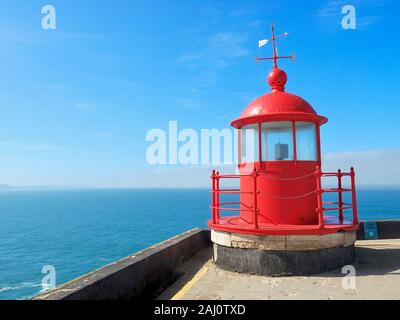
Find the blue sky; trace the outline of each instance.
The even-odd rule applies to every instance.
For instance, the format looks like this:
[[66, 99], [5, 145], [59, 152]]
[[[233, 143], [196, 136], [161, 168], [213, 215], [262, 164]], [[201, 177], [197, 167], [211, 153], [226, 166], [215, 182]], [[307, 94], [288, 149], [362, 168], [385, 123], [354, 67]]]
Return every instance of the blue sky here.
[[[310, 102], [319, 113], [328, 117], [330, 121], [322, 130], [323, 151], [326, 156], [327, 166], [360, 165], [361, 184], [400, 184], [400, 172], [397, 165], [400, 160], [399, 100], [400, 84], [398, 16], [400, 5], [396, 0], [312, 1], [188, 1], [104, 1], [51, 0], [47, 2], [17, 0], [0, 3], [0, 183], [17, 186], [40, 185], [80, 185], [102, 187], [200, 186], [207, 182], [208, 169], [153, 166], [146, 164], [146, 133], [153, 128], [167, 129], [169, 120], [178, 120], [179, 129], [226, 128], [252, 99], [270, 90], [264, 80], [271, 67], [270, 63], [254, 64], [254, 56], [270, 54], [270, 46], [258, 49], [256, 41], [268, 37], [271, 22], [275, 22], [278, 32], [288, 31], [291, 35], [278, 43], [280, 53], [297, 53], [297, 62], [284, 61], [279, 64], [289, 75], [287, 90], [303, 97]], [[357, 30], [342, 30], [341, 25], [341, 9], [344, 4], [353, 4], [357, 10]], [[41, 29], [41, 9], [44, 4], [54, 5], [57, 11], [57, 29], [48, 31]]]

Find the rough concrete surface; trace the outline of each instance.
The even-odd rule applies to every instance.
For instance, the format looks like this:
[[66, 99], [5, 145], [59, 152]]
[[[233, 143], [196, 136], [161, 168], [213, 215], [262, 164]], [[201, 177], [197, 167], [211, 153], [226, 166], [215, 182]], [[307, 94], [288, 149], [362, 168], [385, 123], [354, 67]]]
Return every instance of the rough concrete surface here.
[[335, 234], [311, 235], [305, 235], [301, 236], [293, 235], [272, 235], [262, 236], [231, 233], [212, 230], [211, 233], [211, 238], [212, 242], [221, 246], [236, 248], [256, 250], [284, 250], [293, 251], [316, 250], [339, 247], [352, 246], [356, 240], [356, 231], [333, 233]]
[[211, 300], [231, 300], [270, 299], [274, 300], [289, 299], [315, 299], [326, 300], [357, 299], [400, 299], [400, 240], [377, 240], [373, 241], [356, 241], [356, 261], [354, 265], [356, 273], [355, 288], [351, 288], [351, 279], [343, 274], [341, 269], [306, 277], [283, 277], [279, 278], [245, 275], [222, 270], [215, 266], [212, 261], [206, 258], [211, 254], [210, 249], [202, 250], [180, 268], [185, 275], [159, 296], [159, 299], [171, 299], [196, 300], [200, 299]]
[[254, 275], [273, 276], [292, 276], [311, 275], [339, 268], [345, 265], [353, 264], [355, 259], [355, 253], [354, 246], [329, 248], [325, 249], [300, 251], [278, 250], [255, 250], [235, 248], [231, 248], [214, 244], [214, 250], [213, 259], [216, 265], [224, 270], [250, 274]]

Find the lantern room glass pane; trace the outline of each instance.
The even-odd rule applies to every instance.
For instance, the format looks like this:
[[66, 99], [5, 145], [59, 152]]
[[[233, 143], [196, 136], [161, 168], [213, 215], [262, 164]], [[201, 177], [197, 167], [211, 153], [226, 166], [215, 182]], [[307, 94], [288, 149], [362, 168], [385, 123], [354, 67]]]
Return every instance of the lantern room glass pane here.
[[296, 122], [296, 141], [297, 159], [304, 161], [318, 161], [317, 148], [316, 126], [314, 123], [304, 122]]
[[259, 161], [258, 152], [258, 123], [253, 125], [249, 125], [242, 128], [241, 135], [241, 163], [251, 163]]
[[293, 126], [292, 122], [268, 122], [262, 124], [262, 161], [273, 161], [294, 160], [293, 135]]

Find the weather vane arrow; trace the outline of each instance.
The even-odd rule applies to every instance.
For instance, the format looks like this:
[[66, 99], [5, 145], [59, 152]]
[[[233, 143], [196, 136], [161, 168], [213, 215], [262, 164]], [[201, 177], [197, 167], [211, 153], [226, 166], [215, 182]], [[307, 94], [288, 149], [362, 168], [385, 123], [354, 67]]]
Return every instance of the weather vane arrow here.
[[259, 48], [264, 46], [270, 42], [272, 42], [273, 46], [273, 57], [256, 57], [256, 64], [260, 61], [267, 60], [272, 60], [275, 68], [276, 66], [277, 68], [277, 60], [280, 59], [288, 59], [295, 60], [297, 55], [293, 54], [289, 56], [278, 56], [277, 51], [276, 44], [276, 40], [284, 37], [289, 36], [288, 35], [287, 31], [280, 35], [276, 36], [275, 35], [275, 29], [273, 23], [272, 25], [272, 38], [268, 39], [259, 40], [258, 44]]

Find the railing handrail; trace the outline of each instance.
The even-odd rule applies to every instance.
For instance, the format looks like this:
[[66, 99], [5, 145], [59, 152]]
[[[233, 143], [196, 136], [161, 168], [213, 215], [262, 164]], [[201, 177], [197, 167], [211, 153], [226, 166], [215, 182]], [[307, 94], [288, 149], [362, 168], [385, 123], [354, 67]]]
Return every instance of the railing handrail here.
[[228, 175], [224, 175], [216, 174], [216, 178], [229, 179], [239, 178], [244, 177], [249, 177], [252, 175], [250, 174], [246, 175], [242, 174], [235, 175], [235, 174]]
[[338, 173], [332, 172], [322, 172], [322, 176], [324, 177], [337, 176], [351, 176], [351, 172], [347, 173], [341, 172], [342, 173], [336, 172]]

